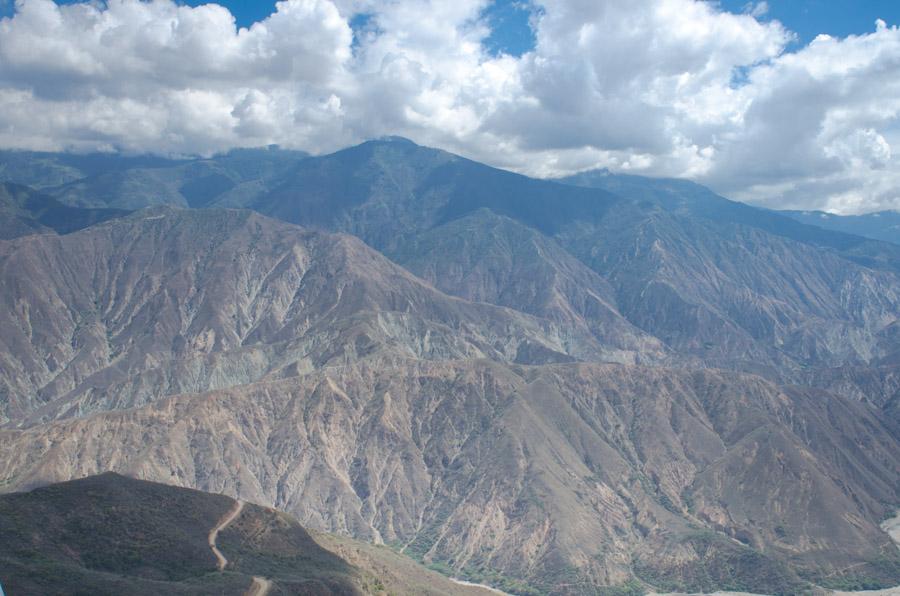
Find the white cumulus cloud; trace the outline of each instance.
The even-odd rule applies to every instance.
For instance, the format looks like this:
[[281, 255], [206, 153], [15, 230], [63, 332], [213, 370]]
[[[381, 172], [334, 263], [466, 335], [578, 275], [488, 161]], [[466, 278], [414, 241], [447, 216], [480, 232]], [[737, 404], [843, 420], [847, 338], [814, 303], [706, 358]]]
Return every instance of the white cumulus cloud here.
[[[484, 16], [490, 0], [284, 0], [270, 17], [248, 28], [237, 28], [229, 10], [214, 4], [190, 8], [168, 0], [128, 0], [62, 5], [48, 0], [17, 0], [15, 16], [0, 21], [0, 146], [43, 149], [147, 151], [168, 154], [208, 154], [234, 147], [275, 143], [322, 153], [380, 135], [397, 134], [534, 176], [556, 176], [596, 167], [647, 174], [691, 177], [731, 197], [776, 207], [819, 208], [850, 212], [900, 207], [900, 175], [896, 147], [900, 141], [900, 30], [879, 21], [870, 32], [842, 39], [821, 36], [803, 48], [788, 50], [795, 36], [776, 21], [760, 21], [769, 8], [765, 2], [748, 3], [742, 15], [723, 11], [717, 3], [694, 0], [532, 0], [536, 46], [521, 56], [496, 55], [484, 47], [492, 26]], [[351, 31], [351, 19], [368, 14], [365, 28]]]

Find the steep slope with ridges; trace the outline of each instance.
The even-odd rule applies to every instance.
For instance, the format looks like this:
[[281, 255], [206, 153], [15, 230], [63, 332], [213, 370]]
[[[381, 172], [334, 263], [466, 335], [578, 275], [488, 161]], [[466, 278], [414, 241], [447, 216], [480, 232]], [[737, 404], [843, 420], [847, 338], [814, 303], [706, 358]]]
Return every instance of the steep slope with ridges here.
[[583, 593], [588, 586], [624, 584], [634, 574], [653, 585], [705, 590], [714, 587], [790, 594], [806, 581], [854, 581], [883, 586], [900, 584], [897, 548], [877, 525], [900, 499], [896, 453], [900, 447], [890, 427], [860, 403], [811, 390], [783, 390], [757, 377], [717, 371], [694, 372], [612, 365], [555, 365], [515, 367], [485, 361], [413, 362], [403, 366], [356, 365], [330, 368], [307, 376], [192, 396], [167, 397], [142, 408], [53, 423], [23, 431], [0, 431], [0, 482], [8, 489], [113, 469], [151, 479], [219, 491], [286, 510], [311, 527], [385, 542], [427, 562], [440, 562], [471, 578], [489, 578], [491, 571], [552, 593]]
[[66, 236], [37, 236], [0, 244], [1, 304], [0, 365], [4, 418], [19, 422], [145, 403], [161, 395], [250, 383], [267, 375], [287, 376], [362, 358], [436, 358], [485, 357], [508, 361], [539, 362], [563, 359], [614, 357], [589, 333], [486, 304], [474, 304], [446, 296], [351, 237], [308, 231], [245, 211], [164, 209], [143, 212]]

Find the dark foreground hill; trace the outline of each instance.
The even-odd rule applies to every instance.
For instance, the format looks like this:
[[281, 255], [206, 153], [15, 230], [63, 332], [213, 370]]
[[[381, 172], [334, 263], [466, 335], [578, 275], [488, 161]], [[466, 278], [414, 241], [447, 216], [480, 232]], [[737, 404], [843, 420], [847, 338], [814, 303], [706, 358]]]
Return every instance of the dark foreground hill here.
[[264, 594], [354, 595], [359, 594], [488, 594], [483, 590], [458, 585], [389, 551], [350, 541], [321, 537], [367, 567], [356, 566], [324, 548], [292, 518], [271, 509], [242, 503], [238, 514], [217, 534], [214, 543], [226, 560], [222, 570], [209, 544], [210, 532], [237, 510], [237, 502], [225, 496], [137, 480], [110, 473], [0, 497], [0, 581], [9, 595], [128, 594], [215, 594], [219, 595]]

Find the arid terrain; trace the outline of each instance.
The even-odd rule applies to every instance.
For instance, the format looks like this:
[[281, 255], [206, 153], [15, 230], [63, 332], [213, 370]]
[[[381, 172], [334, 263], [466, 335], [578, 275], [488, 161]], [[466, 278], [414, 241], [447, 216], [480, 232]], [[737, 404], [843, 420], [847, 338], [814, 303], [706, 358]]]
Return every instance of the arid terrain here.
[[[273, 594], [306, 579], [277, 574], [264, 553], [282, 537], [247, 546], [256, 525], [293, 517], [350, 570], [344, 579], [363, 592], [421, 593], [419, 563], [450, 577], [520, 594], [633, 594], [683, 591], [794, 594], [820, 589], [881, 589], [900, 584], [900, 553], [882, 525], [900, 506], [900, 245], [803, 224], [793, 218], [729, 201], [697, 185], [632, 177], [586, 177], [555, 182], [518, 176], [401, 139], [386, 139], [318, 157], [272, 150], [246, 151], [210, 159], [121, 164], [106, 171], [81, 172], [56, 154], [17, 155], [19, 177], [5, 184], [4, 209], [15, 214], [0, 244], [0, 488], [9, 493], [109, 472], [210, 492], [202, 536], [204, 575]], [[233, 498], [248, 503], [212, 540], [227, 561], [220, 575], [206, 536], [233, 506]]]

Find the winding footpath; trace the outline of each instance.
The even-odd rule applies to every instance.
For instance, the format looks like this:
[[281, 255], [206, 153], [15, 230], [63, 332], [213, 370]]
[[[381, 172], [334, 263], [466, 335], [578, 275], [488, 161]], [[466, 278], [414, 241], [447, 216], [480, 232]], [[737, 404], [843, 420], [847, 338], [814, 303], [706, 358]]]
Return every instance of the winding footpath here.
[[[217, 560], [217, 565], [218, 571], [223, 571], [227, 565], [227, 559], [217, 547], [216, 542], [219, 533], [234, 521], [241, 513], [244, 507], [244, 502], [240, 500], [235, 500], [235, 503], [231, 510], [222, 518], [216, 526], [211, 529], [208, 535], [208, 543]], [[258, 576], [254, 576], [250, 587], [247, 592], [247, 596], [266, 596], [272, 587], [272, 582], [266, 578]]]
[[218, 533], [232, 523], [242, 511], [244, 506], [244, 501], [236, 500], [234, 505], [227, 515], [222, 518], [216, 526], [210, 530], [208, 537], [208, 543], [210, 547], [217, 559], [217, 566], [219, 571], [223, 571], [227, 564], [227, 560], [216, 545]]

